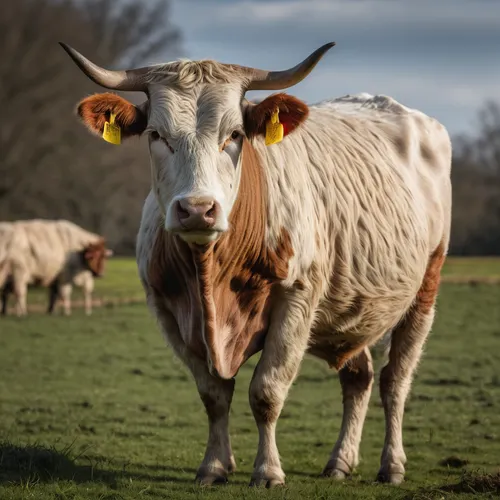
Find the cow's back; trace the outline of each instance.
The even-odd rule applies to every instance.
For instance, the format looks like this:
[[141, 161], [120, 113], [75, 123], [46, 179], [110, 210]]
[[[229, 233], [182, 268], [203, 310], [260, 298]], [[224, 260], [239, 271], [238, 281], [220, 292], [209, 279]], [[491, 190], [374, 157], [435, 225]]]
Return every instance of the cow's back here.
[[[359, 143], [361, 147], [373, 152], [373, 158], [379, 161], [365, 163], [367, 167], [373, 169], [372, 181], [364, 184], [365, 189], [377, 188], [376, 176], [383, 172], [383, 166], [387, 170], [386, 177], [398, 189], [391, 194], [395, 196], [405, 188], [412, 198], [401, 202], [410, 204], [410, 209], [426, 220], [427, 243], [431, 251], [439, 245], [444, 235], [448, 235], [451, 215], [451, 184], [450, 180], [451, 160], [451, 143], [449, 135], [444, 126], [435, 119], [417, 110], [406, 107], [390, 97], [380, 95], [358, 94], [320, 103], [312, 109], [334, 111], [343, 122], [344, 128], [356, 130], [359, 126], [358, 134], [347, 133], [344, 137], [351, 137], [351, 143]], [[448, 238], [444, 246], [448, 247]]]

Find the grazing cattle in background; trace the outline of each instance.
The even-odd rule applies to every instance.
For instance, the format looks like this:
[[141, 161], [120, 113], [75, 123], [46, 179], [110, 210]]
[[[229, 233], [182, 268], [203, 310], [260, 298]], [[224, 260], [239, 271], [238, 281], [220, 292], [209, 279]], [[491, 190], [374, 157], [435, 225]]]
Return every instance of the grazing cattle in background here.
[[9, 294], [13, 292], [16, 298], [16, 312], [19, 316], [27, 314], [27, 291], [28, 285], [49, 287], [49, 301], [48, 312], [52, 314], [58, 296], [62, 297], [64, 314], [71, 314], [71, 294], [73, 284], [83, 288], [85, 310], [87, 314], [91, 314], [92, 306], [92, 293], [94, 286], [94, 277], [99, 277], [103, 275], [106, 258], [112, 254], [111, 250], [107, 249], [104, 240], [101, 236], [87, 231], [71, 222], [64, 220], [48, 220], [37, 219], [0, 224], [0, 256], [4, 256], [0, 263], [0, 287], [2, 291], [2, 314], [6, 314]]
[[[322, 474], [343, 479], [357, 466], [360, 440], [374, 376], [369, 348], [392, 329], [389, 359], [380, 376], [380, 391], [386, 417], [386, 432], [378, 480], [397, 484], [403, 480], [406, 460], [402, 439], [404, 405], [421, 351], [432, 324], [441, 268], [448, 247], [451, 209], [451, 146], [447, 130], [437, 121], [386, 96], [348, 96], [310, 106], [287, 94], [277, 93], [254, 105], [243, 97], [248, 90], [283, 89], [296, 84], [306, 76], [332, 44], [321, 47], [296, 67], [285, 71], [267, 71], [209, 61], [181, 61], [126, 71], [108, 71], [95, 65], [73, 49], [62, 44], [81, 70], [99, 85], [116, 90], [145, 92], [148, 100], [137, 106], [112, 93], [98, 94], [85, 98], [78, 106], [78, 114], [90, 130], [100, 135], [109, 120], [121, 128], [121, 138], [144, 134], [148, 137], [152, 171], [152, 189], [145, 202], [137, 245], [137, 263], [148, 302], [172, 348], [193, 373], [209, 422], [208, 445], [196, 478], [205, 485], [225, 480], [235, 466], [228, 428], [229, 413], [237, 371], [250, 356], [262, 350], [249, 390], [249, 400], [260, 435], [251, 484], [271, 486], [285, 482], [274, 433], [289, 388], [307, 351], [338, 370], [342, 389], [344, 414], [340, 435]], [[282, 123], [284, 140], [275, 133]]]

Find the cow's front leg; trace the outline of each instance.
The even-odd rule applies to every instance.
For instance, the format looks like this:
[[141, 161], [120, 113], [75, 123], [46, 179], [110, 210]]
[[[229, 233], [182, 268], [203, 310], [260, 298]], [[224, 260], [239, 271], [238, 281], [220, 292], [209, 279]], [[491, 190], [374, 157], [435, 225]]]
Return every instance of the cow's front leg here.
[[55, 306], [56, 303], [59, 296], [59, 283], [55, 280], [49, 287], [49, 302], [47, 310], [48, 315], [49, 314], [53, 314]]
[[60, 286], [60, 295], [62, 299], [64, 315], [69, 316], [71, 315], [71, 303], [72, 285], [69, 283], [65, 283]]
[[196, 480], [203, 485], [208, 485], [227, 482], [227, 475], [234, 471], [236, 466], [234, 457], [232, 453], [229, 432], [229, 412], [235, 385], [234, 379], [228, 380], [217, 379], [200, 367], [194, 373], [199, 393], [207, 413], [209, 425], [209, 435], [205, 455], [197, 473]]
[[268, 487], [284, 484], [285, 476], [281, 466], [275, 436], [276, 425], [290, 386], [297, 375], [300, 364], [307, 348], [311, 322], [311, 308], [310, 299], [303, 296], [298, 296], [289, 292], [280, 301], [274, 310], [262, 354], [253, 376], [249, 393], [250, 404], [257, 424], [259, 435], [258, 450], [250, 485], [255, 486], [264, 485]]
[[209, 372], [206, 362], [193, 355], [187, 348], [181, 336], [176, 322], [170, 312], [164, 308], [160, 299], [153, 307], [156, 312], [166, 339], [177, 355], [190, 370], [194, 378], [202, 401], [207, 412], [209, 425], [209, 435], [204, 458], [197, 472], [196, 481], [203, 485], [208, 485], [227, 482], [228, 474], [234, 471], [236, 467], [235, 460], [232, 452], [229, 433], [229, 414], [235, 383], [234, 379], [225, 380], [212, 376]]

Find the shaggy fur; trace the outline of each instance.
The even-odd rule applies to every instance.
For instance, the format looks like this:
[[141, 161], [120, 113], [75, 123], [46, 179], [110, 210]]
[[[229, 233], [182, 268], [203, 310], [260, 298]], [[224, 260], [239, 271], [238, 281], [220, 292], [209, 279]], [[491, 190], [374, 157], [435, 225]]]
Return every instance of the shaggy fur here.
[[160, 83], [165, 86], [172, 87], [176, 87], [182, 91], [191, 90], [197, 86], [205, 84], [213, 84], [232, 83], [236, 81], [243, 85], [248, 81], [248, 75], [242, 69], [235, 65], [224, 64], [213, 60], [205, 60], [193, 61], [188, 59], [184, 59], [164, 64], [160, 64], [152, 66], [149, 72], [148, 79], [149, 83]]

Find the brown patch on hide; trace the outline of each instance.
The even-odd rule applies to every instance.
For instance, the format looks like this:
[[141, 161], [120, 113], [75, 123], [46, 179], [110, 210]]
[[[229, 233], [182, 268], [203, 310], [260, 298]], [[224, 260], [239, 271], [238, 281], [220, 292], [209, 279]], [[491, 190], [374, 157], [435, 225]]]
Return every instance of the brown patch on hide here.
[[340, 345], [334, 344], [313, 344], [309, 347], [307, 352], [312, 355], [327, 362], [330, 368], [333, 368], [339, 371], [343, 369], [347, 366], [349, 362], [363, 351], [365, 347], [367, 347], [372, 339], [370, 339], [365, 342], [360, 342], [356, 344], [345, 343]]
[[440, 284], [441, 270], [445, 260], [445, 249], [443, 243], [440, 244], [431, 255], [429, 259], [427, 268], [420, 288], [416, 296], [415, 307], [418, 311], [426, 314], [433, 308]]
[[82, 255], [85, 263], [88, 268], [92, 273], [96, 277], [101, 277], [104, 273], [107, 249], [106, 248], [105, 240], [102, 239], [97, 242], [89, 245], [82, 251]]
[[196, 272], [193, 257], [189, 246], [179, 238], [167, 233], [163, 227], [158, 227], [148, 269], [148, 281], [156, 307], [160, 310], [166, 307], [173, 314], [187, 348], [195, 355], [202, 360], [206, 360], [206, 349], [202, 337], [203, 328]]
[[115, 123], [120, 126], [122, 138], [125, 138], [142, 134], [147, 125], [147, 117], [140, 109], [123, 98], [115, 94], [109, 93], [103, 93], [99, 94], [95, 94], [84, 99], [78, 104], [77, 113], [87, 127], [93, 132], [102, 135], [105, 122], [110, 120], [110, 113], [116, 114]]
[[215, 244], [190, 248], [184, 242], [160, 229], [155, 244], [149, 270], [149, 282], [157, 295], [164, 296], [180, 328], [184, 340], [192, 351], [211, 361], [214, 371], [224, 379], [233, 377], [244, 362], [262, 348], [269, 323], [270, 299], [273, 286], [287, 277], [289, 259], [294, 255], [289, 234], [283, 229], [275, 251], [265, 246], [265, 235], [267, 223], [267, 192], [263, 170], [255, 151], [248, 141], [244, 140], [242, 152], [242, 173], [238, 195], [230, 216], [229, 229]]
[[344, 402], [349, 398], [364, 392], [370, 388], [374, 378], [374, 372], [371, 360], [371, 356], [367, 350], [363, 349], [360, 353], [352, 358], [339, 372], [339, 377], [343, 390], [343, 398]]
[[250, 403], [255, 419], [257, 423], [271, 423], [276, 422], [279, 416], [280, 412], [280, 405], [276, 404], [273, 398], [266, 397], [262, 394], [257, 395], [252, 393], [250, 396]]
[[273, 112], [278, 108], [279, 110], [279, 119], [284, 128], [284, 136], [292, 132], [298, 127], [307, 119], [309, 112], [307, 104], [293, 96], [282, 93], [278, 93], [270, 96], [257, 104], [249, 104], [245, 112], [245, 130], [247, 137], [252, 138], [266, 133], [266, 122], [270, 119]]

